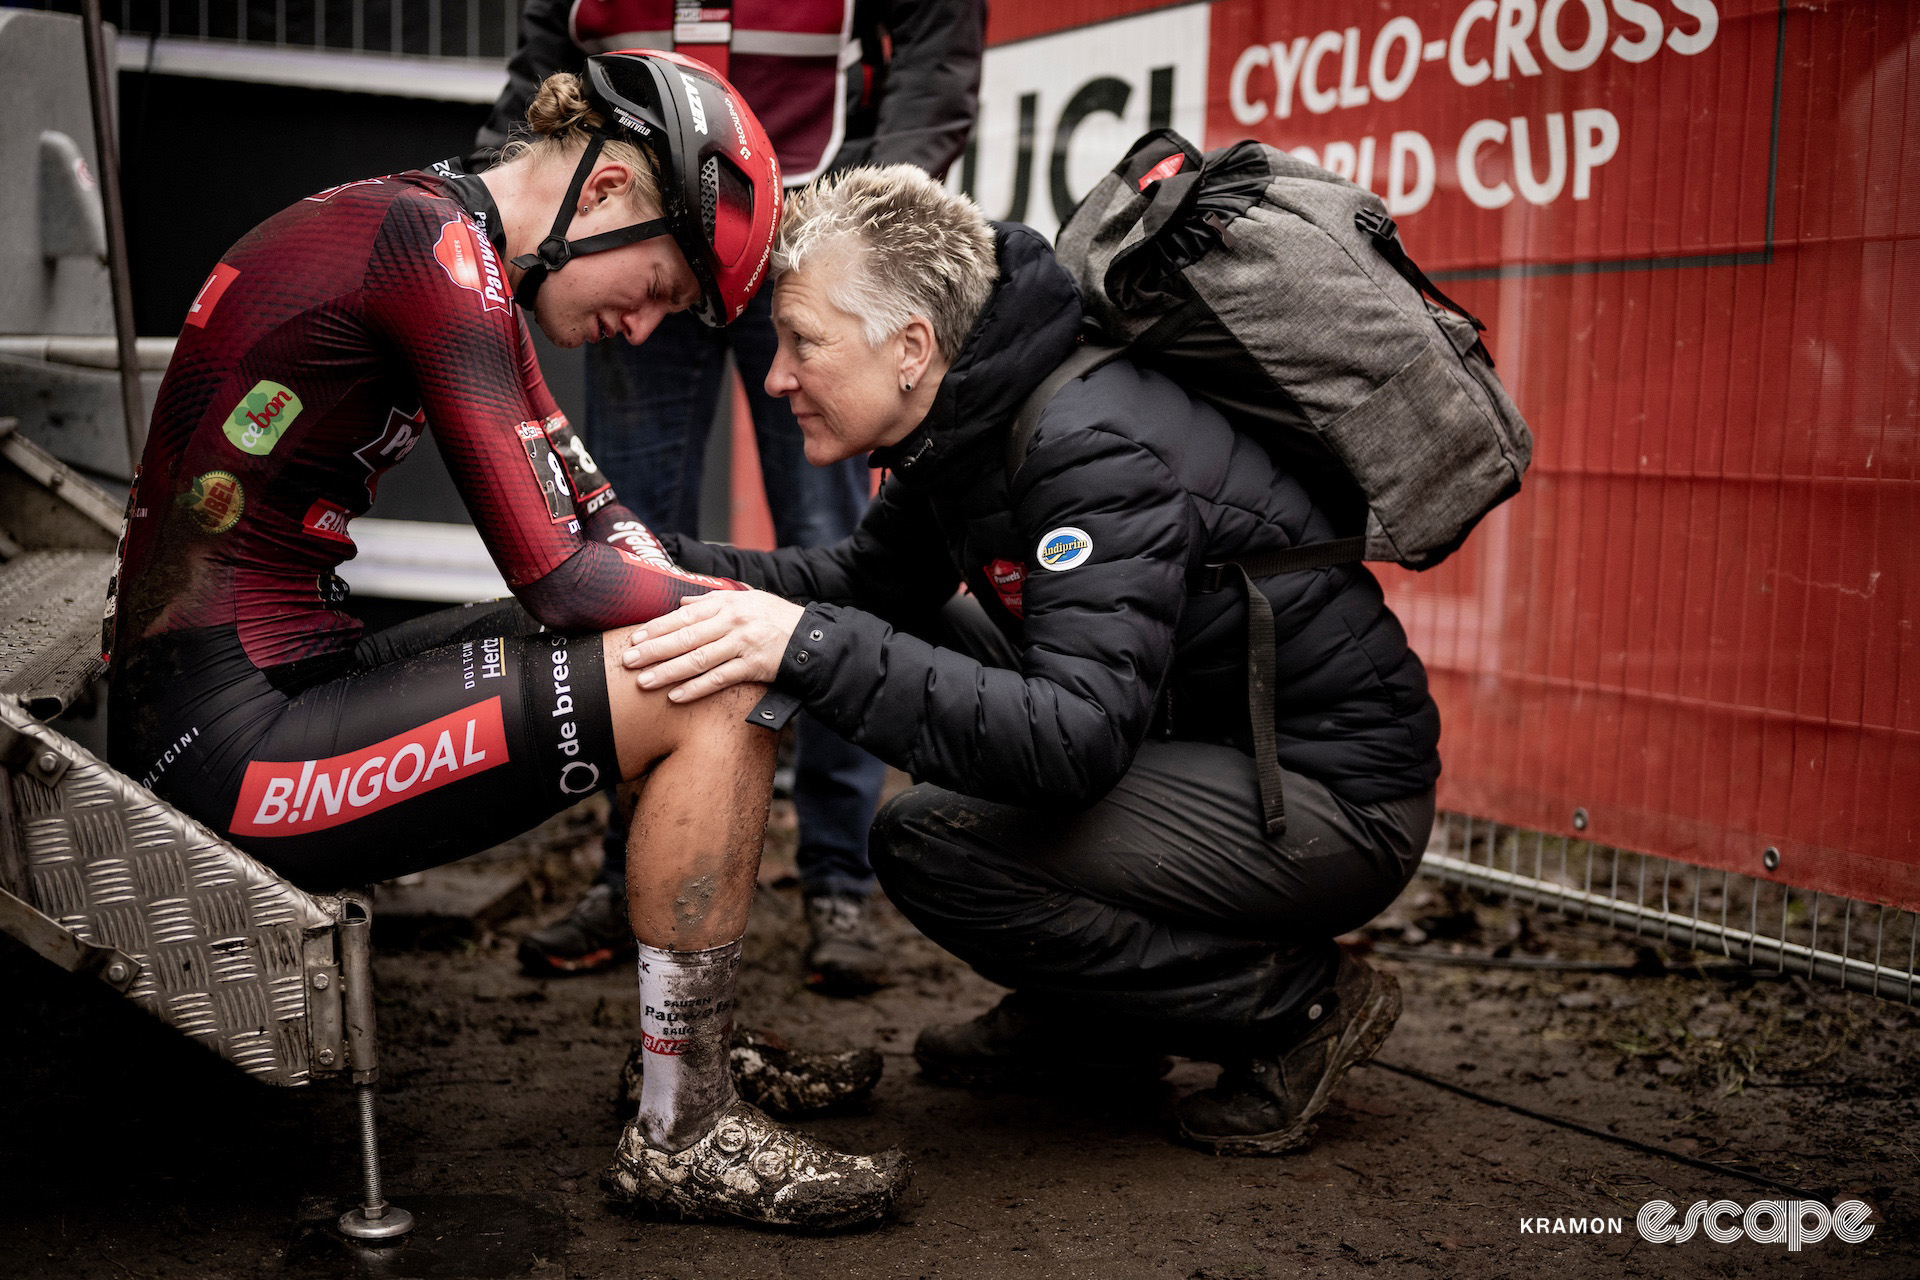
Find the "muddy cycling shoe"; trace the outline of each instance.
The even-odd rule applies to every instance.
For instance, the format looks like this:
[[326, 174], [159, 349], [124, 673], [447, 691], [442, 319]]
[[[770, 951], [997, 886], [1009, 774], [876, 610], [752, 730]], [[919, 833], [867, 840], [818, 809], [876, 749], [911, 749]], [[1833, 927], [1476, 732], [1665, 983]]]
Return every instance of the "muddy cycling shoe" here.
[[[881, 1077], [885, 1060], [871, 1048], [836, 1052], [807, 1052], [792, 1049], [780, 1036], [736, 1025], [729, 1046], [729, 1067], [737, 1094], [775, 1118], [785, 1120], [811, 1118], [864, 1103]], [[642, 1042], [635, 1042], [621, 1071], [619, 1094], [615, 1104], [624, 1115], [634, 1113], [641, 1095], [645, 1055]]]
[[602, 881], [593, 885], [565, 918], [524, 937], [518, 949], [518, 959], [525, 973], [539, 977], [569, 976], [599, 972], [631, 960], [637, 951], [624, 895]]
[[1060, 1016], [1057, 1008], [1015, 991], [986, 1013], [965, 1023], [933, 1025], [920, 1032], [913, 1051], [924, 1075], [935, 1082], [987, 1088], [1032, 1089], [1072, 1088], [1108, 1092], [1156, 1087], [1172, 1065], [1164, 1055], [1122, 1043]]
[[884, 956], [874, 932], [869, 898], [846, 894], [815, 894], [807, 896], [805, 908], [811, 938], [804, 963], [806, 985], [817, 993], [830, 996], [853, 997], [869, 994], [886, 984]]
[[1396, 979], [1343, 951], [1332, 988], [1314, 997], [1301, 1015], [1307, 1026], [1290, 1045], [1275, 1054], [1254, 1056], [1225, 1064], [1217, 1085], [1183, 1100], [1175, 1109], [1177, 1134], [1183, 1142], [1223, 1155], [1277, 1155], [1307, 1147], [1315, 1130], [1314, 1121], [1349, 1068], [1367, 1062], [1390, 1033], [1401, 1010], [1401, 997]]
[[603, 1175], [602, 1186], [611, 1198], [642, 1214], [696, 1221], [734, 1220], [813, 1231], [841, 1230], [877, 1222], [895, 1210], [911, 1182], [911, 1165], [897, 1148], [870, 1156], [843, 1153], [774, 1121], [750, 1104], [736, 1099], [702, 1139], [678, 1153], [651, 1145], [636, 1120], [628, 1123], [619, 1144], [614, 1165]]

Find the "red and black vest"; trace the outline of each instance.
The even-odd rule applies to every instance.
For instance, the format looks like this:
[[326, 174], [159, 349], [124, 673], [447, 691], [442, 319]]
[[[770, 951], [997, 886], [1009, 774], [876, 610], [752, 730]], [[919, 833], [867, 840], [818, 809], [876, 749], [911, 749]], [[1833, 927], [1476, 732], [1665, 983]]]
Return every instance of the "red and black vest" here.
[[729, 5], [676, 4], [673, 0], [573, 0], [567, 26], [574, 42], [589, 55], [632, 47], [675, 51], [707, 62], [732, 82], [760, 118], [777, 150], [784, 182], [790, 186], [805, 183], [825, 170], [840, 148], [846, 132], [847, 73], [861, 61], [861, 47], [853, 28], [854, 0], [745, 0]]

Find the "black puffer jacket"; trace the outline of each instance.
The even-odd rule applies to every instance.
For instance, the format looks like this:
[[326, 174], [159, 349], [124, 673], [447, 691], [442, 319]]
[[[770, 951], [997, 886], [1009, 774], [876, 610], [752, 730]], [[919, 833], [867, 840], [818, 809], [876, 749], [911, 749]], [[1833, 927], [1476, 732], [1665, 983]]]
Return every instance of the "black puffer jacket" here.
[[[1168, 379], [1120, 360], [1063, 389], [1045, 411], [1011, 487], [1005, 473], [1007, 431], [1024, 398], [1071, 350], [1082, 314], [1075, 286], [1036, 233], [1013, 225], [997, 227], [1002, 281], [919, 429], [873, 459], [893, 470], [859, 529], [836, 547], [762, 553], [677, 539], [668, 550], [689, 568], [731, 576], [809, 604], [774, 685], [846, 737], [913, 775], [979, 797], [1020, 804], [1092, 802], [1119, 780], [1148, 732], [1246, 745], [1245, 605], [1236, 588], [1201, 590], [1204, 564], [1336, 537], [1334, 528], [1261, 447]], [[1437, 779], [1439, 722], [1423, 669], [1370, 572], [1358, 566], [1283, 575], [1262, 582], [1276, 615], [1278, 761], [1360, 804], [1422, 791]], [[894, 629], [862, 605], [896, 617], [933, 610], [963, 579], [1021, 653], [1022, 671], [997, 670]], [[1068, 549], [1058, 570], [1041, 567], [1040, 548], [1059, 539]]]

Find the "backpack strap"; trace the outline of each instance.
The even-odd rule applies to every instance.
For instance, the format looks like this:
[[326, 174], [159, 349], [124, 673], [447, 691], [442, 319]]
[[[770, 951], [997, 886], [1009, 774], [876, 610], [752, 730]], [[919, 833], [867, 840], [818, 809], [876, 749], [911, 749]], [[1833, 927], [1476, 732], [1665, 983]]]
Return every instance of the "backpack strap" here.
[[1009, 482], [1025, 460], [1034, 430], [1046, 407], [1062, 387], [1071, 381], [1090, 374], [1124, 353], [1125, 348], [1083, 342], [1065, 360], [1034, 389], [1023, 403], [1010, 430], [1007, 447], [1006, 474]]
[[1370, 238], [1376, 249], [1400, 275], [1417, 290], [1467, 320], [1477, 332], [1486, 332], [1485, 324], [1439, 289], [1407, 253], [1397, 234], [1397, 227], [1393, 219], [1380, 211], [1368, 208], [1355, 214], [1355, 225]]
[[1275, 626], [1271, 603], [1256, 584], [1254, 579], [1360, 562], [1364, 559], [1365, 537], [1355, 536], [1204, 566], [1202, 585], [1207, 590], [1219, 589], [1230, 576], [1243, 590], [1247, 611], [1247, 697], [1256, 773], [1266, 832], [1271, 838], [1283, 835], [1286, 828], [1281, 769], [1277, 763]]

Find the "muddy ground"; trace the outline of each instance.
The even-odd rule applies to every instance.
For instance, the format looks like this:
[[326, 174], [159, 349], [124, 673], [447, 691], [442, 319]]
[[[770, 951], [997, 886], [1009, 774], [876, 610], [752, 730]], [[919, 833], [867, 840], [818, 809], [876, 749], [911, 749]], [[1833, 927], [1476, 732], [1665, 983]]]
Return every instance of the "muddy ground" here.
[[[1720, 972], [1593, 974], [1486, 967], [1478, 956], [1685, 960], [1674, 947], [1650, 955], [1601, 927], [1489, 906], [1424, 878], [1361, 941], [1400, 976], [1407, 1010], [1380, 1060], [1682, 1155], [1728, 1164], [1826, 1200], [1863, 1197], [1877, 1208], [1876, 1232], [1864, 1245], [1646, 1244], [1633, 1225], [1643, 1202], [1780, 1198], [1787, 1193], [1567, 1130], [1378, 1067], [1352, 1074], [1308, 1153], [1272, 1160], [1217, 1160], [1164, 1139], [1171, 1100], [1210, 1081], [1210, 1067], [1181, 1062], [1160, 1094], [1135, 1100], [975, 1095], [922, 1082], [909, 1052], [921, 1026], [978, 1014], [999, 994], [883, 908], [896, 982], [866, 1001], [825, 1000], [800, 986], [801, 902], [789, 880], [791, 817], [776, 823], [745, 958], [743, 1016], [807, 1046], [880, 1045], [888, 1067], [870, 1111], [807, 1126], [847, 1148], [904, 1147], [918, 1168], [917, 1195], [899, 1222], [846, 1238], [799, 1238], [751, 1229], [638, 1222], [608, 1211], [596, 1183], [619, 1132], [609, 1094], [638, 1019], [632, 975], [529, 981], [512, 962], [516, 936], [557, 913], [590, 872], [592, 814], [580, 810], [482, 859], [527, 877], [532, 907], [494, 930], [386, 940], [377, 963], [387, 1070], [380, 1101], [390, 1196], [420, 1213], [421, 1231], [401, 1250], [353, 1252], [325, 1228], [353, 1191], [355, 1152], [345, 1091], [261, 1088], [111, 997], [9, 949], [0, 968], [0, 1277], [504, 1276], [579, 1277], [1152, 1277], [1235, 1280], [1298, 1275], [1391, 1277], [1920, 1276], [1920, 1184], [1916, 1184], [1920, 1016], [1900, 1005], [1800, 981]], [[1622, 1219], [1621, 1234], [1531, 1235], [1520, 1224], [1535, 1218]]]

